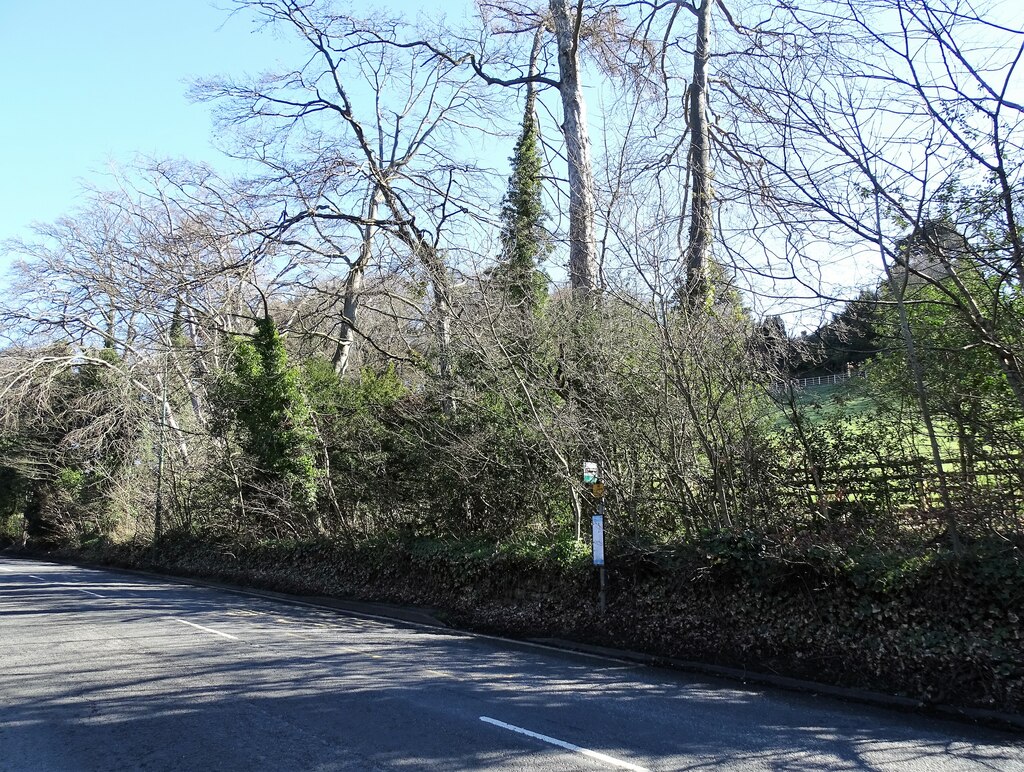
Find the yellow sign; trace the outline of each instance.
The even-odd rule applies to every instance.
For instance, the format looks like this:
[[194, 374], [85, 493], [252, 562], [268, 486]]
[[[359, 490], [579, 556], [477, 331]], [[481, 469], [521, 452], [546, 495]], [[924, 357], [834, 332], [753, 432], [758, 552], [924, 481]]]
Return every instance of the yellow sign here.
[[592, 494], [594, 497], [599, 499], [605, 497], [605, 484], [601, 482], [596, 482], [592, 485], [591, 490]]

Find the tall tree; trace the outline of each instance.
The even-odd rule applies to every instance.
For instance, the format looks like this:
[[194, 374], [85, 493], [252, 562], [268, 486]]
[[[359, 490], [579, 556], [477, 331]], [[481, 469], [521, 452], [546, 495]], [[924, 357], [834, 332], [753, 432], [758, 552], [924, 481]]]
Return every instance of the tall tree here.
[[[483, 43], [478, 51], [467, 52], [463, 35], [453, 35], [451, 40], [422, 39], [398, 44], [425, 48], [433, 54], [454, 65], [468, 65], [479, 79], [488, 84], [507, 87], [523, 85], [544, 86], [557, 90], [561, 101], [562, 118], [559, 128], [564, 141], [567, 174], [569, 230], [569, 256], [568, 263], [570, 286], [582, 296], [587, 296], [599, 286], [599, 266], [595, 224], [596, 190], [581, 57], [583, 39], [595, 21], [608, 18], [608, 14], [582, 0], [548, 0], [546, 5], [516, 0], [482, 1], [478, 3], [490, 31], [515, 36], [530, 32], [534, 37], [528, 72], [523, 74], [522, 58], [517, 50], [503, 49], [494, 54]], [[557, 77], [535, 67], [542, 37], [553, 32], [557, 64]]]
[[[445, 232], [452, 220], [472, 210], [455, 195], [469, 196], [471, 169], [444, 152], [471, 122], [475, 96], [470, 86], [473, 78], [427, 50], [397, 44], [407, 25], [398, 19], [366, 20], [333, 11], [328, 5], [280, 0], [236, 0], [236, 5], [253, 11], [259, 18], [293, 33], [312, 55], [299, 70], [276, 77], [240, 83], [217, 81], [198, 85], [201, 98], [222, 100], [224, 121], [233, 125], [243, 124], [262, 138], [257, 159], [275, 173], [306, 180], [302, 169], [311, 159], [295, 152], [295, 144], [311, 149], [320, 172], [302, 195], [300, 212], [288, 213], [266, 228], [273, 238], [286, 245], [305, 244], [299, 233], [308, 224], [320, 238], [332, 222], [360, 227], [359, 258], [347, 261], [352, 271], [341, 315], [341, 333], [334, 359], [339, 372], [347, 360], [367, 255], [377, 232], [401, 244], [430, 287], [429, 308], [424, 309], [434, 337], [434, 361], [442, 405], [448, 413], [455, 409], [451, 330], [453, 315], [453, 281], [446, 255]], [[369, 197], [353, 201], [349, 191], [369, 187]], [[388, 212], [386, 218], [374, 217], [378, 207]], [[327, 242], [336, 255], [345, 253]]]
[[231, 373], [220, 385], [217, 400], [221, 409], [241, 431], [244, 448], [257, 463], [257, 474], [260, 480], [281, 485], [292, 500], [306, 506], [313, 504], [317, 491], [317, 479], [313, 451], [314, 436], [307, 403], [299, 387], [299, 371], [290, 364], [278, 329], [272, 318], [266, 316], [257, 320], [252, 338], [238, 340], [235, 348]]
[[710, 58], [710, 40], [711, 10], [715, 0], [702, 0], [698, 5], [684, 4], [698, 18], [693, 56], [693, 74], [688, 94], [689, 168], [692, 189], [689, 234], [685, 257], [687, 298], [692, 302], [701, 300], [707, 293], [707, 278], [706, 274], [712, 239], [712, 195], [710, 160], [710, 142], [708, 118], [708, 66]]
[[597, 249], [594, 224], [595, 208], [595, 185], [586, 104], [581, 77], [580, 56], [581, 32], [583, 26], [584, 0], [571, 7], [569, 0], [550, 0], [549, 5], [555, 35], [559, 73], [558, 89], [562, 105], [562, 133], [565, 141], [569, 192], [569, 265], [570, 285], [576, 290], [588, 292], [597, 288], [598, 276]]
[[[534, 311], [542, 304], [547, 292], [546, 279], [539, 269], [538, 262], [545, 252], [547, 235], [543, 226], [544, 211], [542, 201], [542, 160], [540, 152], [540, 134], [536, 111], [536, 84], [528, 83], [522, 128], [511, 159], [512, 171], [502, 209], [501, 260], [496, 273], [503, 289], [513, 303], [525, 305], [528, 310]], [[540, 41], [540, 32], [538, 29], [531, 61], [531, 74], [537, 69], [535, 63]]]

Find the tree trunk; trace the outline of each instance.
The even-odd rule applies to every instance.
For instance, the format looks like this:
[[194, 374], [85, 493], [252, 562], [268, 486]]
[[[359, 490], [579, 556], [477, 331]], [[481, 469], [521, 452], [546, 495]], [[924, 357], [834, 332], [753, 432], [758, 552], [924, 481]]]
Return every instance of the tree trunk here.
[[704, 0], [697, 8], [697, 33], [693, 58], [693, 79], [689, 89], [688, 115], [690, 142], [688, 158], [692, 192], [690, 225], [686, 255], [686, 297], [692, 303], [702, 303], [707, 294], [706, 265], [710, 249], [712, 228], [712, 195], [710, 169], [709, 130], [707, 115], [707, 103], [710, 20], [712, 0]]
[[553, 18], [557, 45], [560, 77], [560, 93], [563, 109], [563, 122], [561, 129], [565, 140], [568, 166], [569, 200], [569, 274], [571, 287], [584, 293], [592, 292], [598, 284], [597, 253], [594, 223], [595, 201], [595, 187], [585, 101], [579, 76], [579, 55], [578, 50], [579, 18], [571, 19], [568, 0], [548, 0]]
[[178, 450], [183, 462], [187, 466], [189, 463], [189, 450], [185, 433], [175, 417], [174, 411], [169, 401], [166, 388], [166, 377], [162, 374], [157, 374], [157, 380], [160, 390], [161, 400], [165, 418], [166, 426], [170, 429], [177, 440]]
[[957, 521], [952, 506], [952, 502], [937, 437], [925, 387], [923, 372], [910, 326], [905, 301], [905, 294], [908, 278], [908, 271], [902, 271], [902, 280], [898, 282], [885, 255], [885, 251], [882, 242], [882, 218], [878, 192], [874, 196], [875, 222], [879, 251], [882, 256], [884, 268], [891, 292], [895, 298], [901, 335], [906, 348], [907, 362], [913, 382], [916, 397], [928, 438], [933, 464], [939, 481], [941, 501], [949, 539], [954, 553], [959, 556], [962, 552], [962, 546], [959, 538]]
[[346, 283], [338, 342], [332, 360], [335, 372], [340, 377], [347, 371], [355, 335], [355, 330], [361, 293], [363, 287], [366, 268], [372, 254], [372, 241], [377, 228], [373, 223], [377, 216], [378, 209], [383, 200], [379, 186], [375, 184], [367, 202], [366, 223], [363, 228], [360, 250], [357, 260], [350, 268]]
[[454, 370], [451, 357], [451, 319], [452, 315], [451, 298], [452, 292], [450, 275], [442, 257], [435, 245], [425, 239], [414, 226], [399, 198], [386, 179], [380, 176], [377, 189], [383, 201], [396, 219], [400, 222], [396, 234], [416, 256], [424, 267], [433, 290], [435, 323], [433, 327], [438, 353], [438, 371], [442, 385], [442, 410], [449, 415], [456, 411], [454, 396]]
[[435, 259], [437, 272], [432, 278], [434, 301], [434, 312], [436, 316], [435, 329], [435, 339], [438, 350], [438, 372], [441, 384], [442, 411], [447, 414], [454, 414], [456, 410], [454, 395], [454, 372], [451, 351], [451, 288], [447, 271], [439, 259]]

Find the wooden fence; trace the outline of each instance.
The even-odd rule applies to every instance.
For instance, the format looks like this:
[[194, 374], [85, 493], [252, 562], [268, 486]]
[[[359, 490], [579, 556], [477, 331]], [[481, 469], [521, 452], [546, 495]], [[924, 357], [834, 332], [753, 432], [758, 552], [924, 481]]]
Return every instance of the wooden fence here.
[[[781, 483], [794, 497], [809, 502], [814, 509], [860, 510], [895, 516], [907, 511], [926, 512], [940, 510], [943, 505], [941, 491], [942, 481], [936, 467], [929, 459], [921, 457], [906, 460], [844, 465], [836, 468], [793, 469]], [[1019, 530], [1024, 512], [1024, 454], [978, 457], [969, 463], [960, 458], [944, 459], [942, 465], [948, 494], [955, 509], [998, 528], [1009, 526]]]

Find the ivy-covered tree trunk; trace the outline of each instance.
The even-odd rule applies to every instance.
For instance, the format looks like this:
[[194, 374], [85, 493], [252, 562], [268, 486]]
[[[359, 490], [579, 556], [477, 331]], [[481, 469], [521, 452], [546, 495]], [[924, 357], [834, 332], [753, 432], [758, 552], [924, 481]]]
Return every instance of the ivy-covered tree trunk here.
[[688, 160], [691, 183], [691, 214], [685, 260], [686, 266], [686, 297], [690, 303], [700, 304], [705, 301], [708, 291], [706, 267], [711, 244], [712, 218], [711, 204], [712, 199], [710, 163], [710, 139], [707, 115], [707, 102], [710, 23], [712, 0], [704, 0], [697, 8], [697, 31], [693, 59], [693, 78], [688, 91], [688, 116], [690, 143]]
[[220, 385], [219, 402], [240, 433], [242, 447], [256, 464], [256, 474], [260, 483], [280, 485], [290, 501], [307, 508], [314, 502], [317, 491], [317, 474], [314, 461], [314, 435], [308, 406], [300, 388], [298, 370], [288, 363], [288, 356], [279, 332], [273, 320], [269, 316], [258, 320], [253, 338], [240, 341], [235, 348], [232, 372]]
[[[544, 302], [547, 290], [545, 277], [539, 272], [538, 262], [545, 248], [545, 235], [542, 225], [544, 214], [542, 202], [542, 162], [539, 145], [540, 135], [536, 114], [536, 84], [531, 81], [528, 86], [521, 132], [511, 159], [512, 171], [502, 210], [502, 253], [497, 275], [501, 288], [514, 305], [521, 305], [529, 313], [534, 313]], [[542, 30], [539, 28], [535, 37], [530, 63], [530, 75], [535, 77], [540, 47]]]

